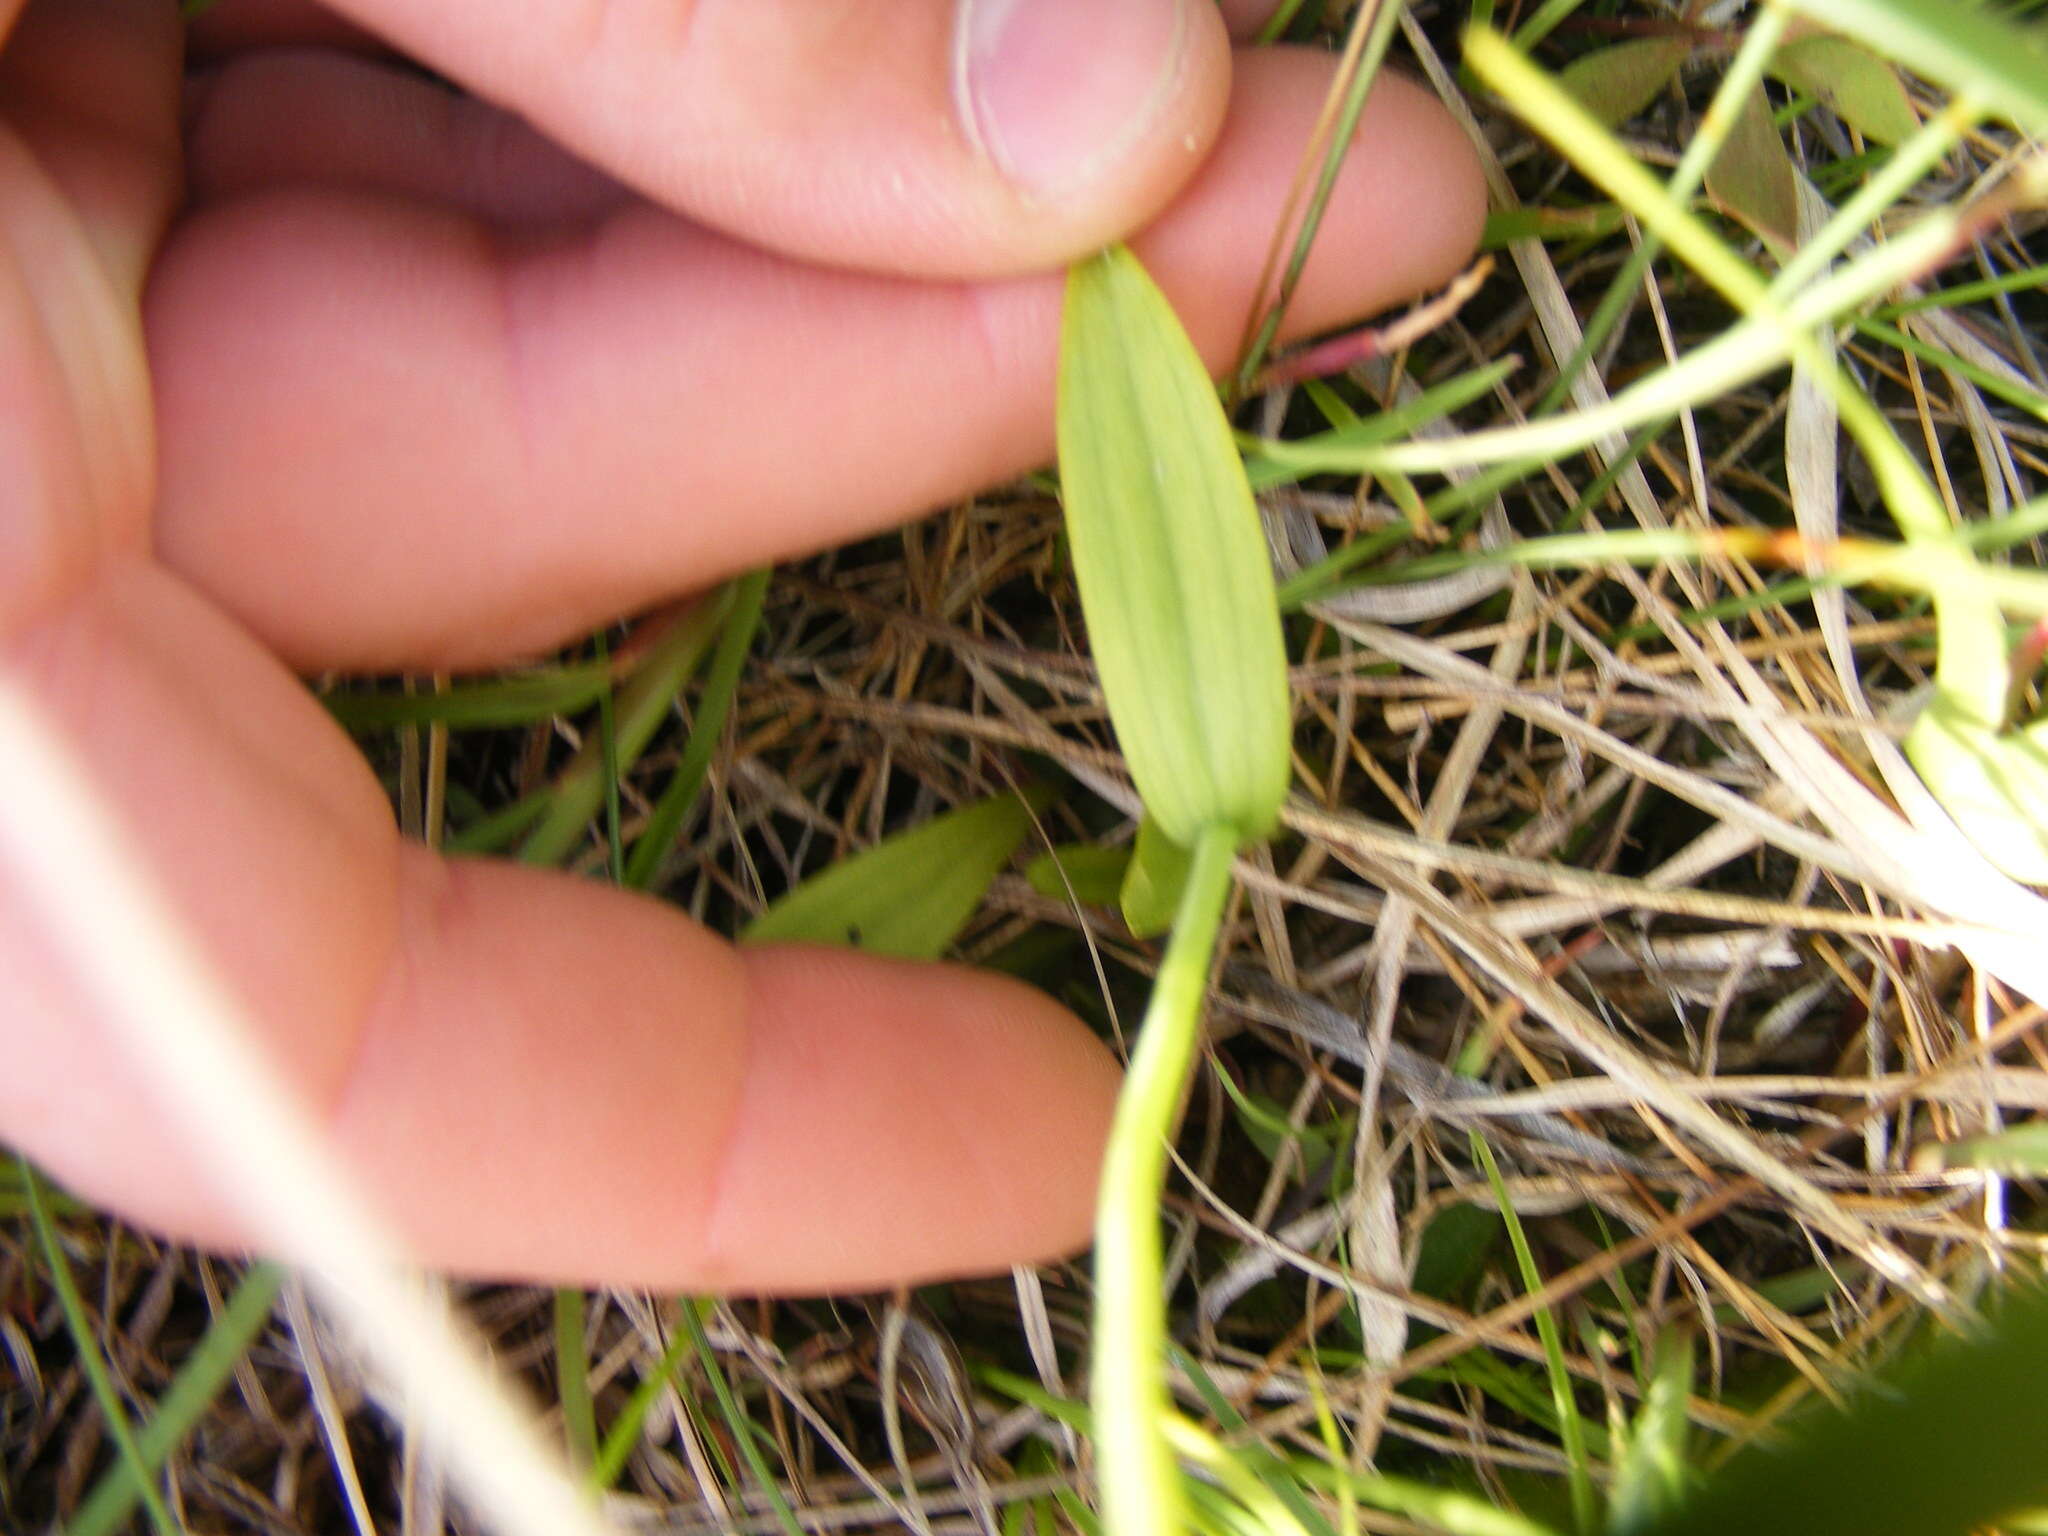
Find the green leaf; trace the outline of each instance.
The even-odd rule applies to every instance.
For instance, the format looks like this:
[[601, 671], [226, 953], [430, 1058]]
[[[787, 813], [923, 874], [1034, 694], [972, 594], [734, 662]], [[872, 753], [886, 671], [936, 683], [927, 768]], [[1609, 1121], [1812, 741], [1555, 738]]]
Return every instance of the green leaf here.
[[1692, 41], [1685, 37], [1652, 37], [1627, 41], [1583, 55], [1570, 63], [1560, 74], [1559, 81], [1601, 124], [1613, 128], [1631, 119], [1647, 108], [1673, 79], [1692, 52]]
[[1792, 0], [1793, 8], [1910, 65], [1914, 71], [1956, 92], [1967, 94], [2037, 135], [2048, 134], [2048, 28], [2018, 25], [2003, 18], [1977, 0]]
[[1062, 844], [1032, 860], [1025, 868], [1026, 879], [1038, 893], [1058, 901], [1077, 901], [1085, 905], [1108, 906], [1116, 903], [1132, 854], [1127, 847], [1101, 847], [1090, 844]]
[[1919, 120], [1896, 69], [1867, 48], [1849, 39], [1815, 34], [1784, 45], [1768, 66], [1769, 72], [1793, 88], [1818, 97], [1846, 123], [1873, 142], [1889, 146], [1902, 142], [1918, 128]]
[[2038, 723], [2023, 730], [2003, 731], [1949, 694], [1937, 692], [1910, 730], [1904, 747], [1911, 762], [1947, 811], [1988, 860], [2015, 879], [2028, 884], [2048, 884], [2048, 723]]
[[1028, 800], [1008, 794], [956, 809], [882, 841], [808, 879], [765, 910], [740, 935], [746, 942], [804, 942], [848, 946], [879, 954], [918, 959], [936, 959], [953, 943], [1031, 827], [1031, 813], [1050, 800], [1043, 790], [1033, 790]]
[[1668, 1327], [1657, 1336], [1646, 1393], [1613, 1471], [1606, 1525], [1609, 1536], [1635, 1536], [1680, 1505], [1689, 1485], [1686, 1453], [1688, 1404], [1694, 1365], [1692, 1335], [1685, 1329]]
[[2048, 1411], [2048, 1293], [2026, 1284], [1999, 1298], [1988, 1322], [1942, 1336], [1903, 1369], [1887, 1369], [1879, 1380], [1853, 1397], [1846, 1413], [1813, 1416], [1788, 1436], [1733, 1458], [1676, 1513], [1650, 1528], [1660, 1536], [1794, 1536], [1872, 1536], [1881, 1532], [1958, 1536], [1992, 1527], [2001, 1517], [2048, 1501], [2048, 1459], [2041, 1455], [2041, 1428]]
[[1289, 781], [1290, 714], [1285, 658], [1270, 561], [1250, 489], [1210, 377], [1165, 298], [1129, 250], [1117, 245], [1070, 268], [1063, 319], [1058, 404], [1058, 443], [1067, 528], [1092, 649], [1115, 730], [1147, 808], [1175, 840], [1192, 847], [1206, 826], [1227, 825], [1243, 838], [1271, 832]]
[[1192, 861], [1191, 851], [1169, 837], [1149, 814], [1141, 822], [1135, 845], [1122, 885], [1119, 901], [1127, 925], [1135, 936], [1149, 939], [1167, 931], [1172, 925]]
[[1783, 254], [1796, 244], [1798, 204], [1797, 176], [1760, 85], [1745, 97], [1727, 139], [1705, 178], [1708, 190], [1724, 209]]
[[2048, 1119], [2037, 1119], [2005, 1132], [1923, 1147], [1914, 1159], [1916, 1167], [1927, 1164], [1939, 1169], [1975, 1168], [2019, 1178], [2038, 1178], [2048, 1173]]
[[1908, 733], [1903, 749], [1942, 806], [1989, 861], [2015, 879], [2031, 884], [2048, 884], [2048, 721], [2017, 729], [2003, 728], [2013, 673], [2006, 632], [1990, 581], [1997, 568], [1982, 565], [1950, 544], [1932, 548], [1924, 540], [1907, 542], [1906, 551], [1935, 594], [1938, 648], [1935, 691]]

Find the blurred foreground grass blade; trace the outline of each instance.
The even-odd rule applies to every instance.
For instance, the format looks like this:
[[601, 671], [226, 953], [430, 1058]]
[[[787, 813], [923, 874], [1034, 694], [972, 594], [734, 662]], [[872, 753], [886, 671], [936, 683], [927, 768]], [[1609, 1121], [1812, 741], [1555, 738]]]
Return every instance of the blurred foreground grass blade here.
[[2036, 136], [2048, 135], [2048, 29], [2004, 19], [1977, 0], [1790, 0], [1791, 7], [1869, 44], [1956, 93], [1971, 95]]
[[1262, 836], [1273, 828], [1290, 775], [1286, 665], [1269, 557], [1251, 493], [1212, 382], [1168, 303], [1131, 253], [1119, 245], [1073, 266], [1067, 286], [1060, 364], [1058, 439], [1063, 502], [1090, 642], [1117, 735], [1147, 808], [1175, 841], [1191, 847], [1210, 824], [1226, 823], [1243, 836]]
[[803, 942], [851, 946], [874, 953], [912, 959], [936, 959], [954, 942], [1031, 826], [1032, 814], [1050, 801], [1046, 791], [1033, 788], [1024, 798], [1009, 793], [950, 811], [827, 867], [772, 904], [742, 932], [746, 942]]
[[1650, 1536], [1867, 1536], [1893, 1532], [1924, 1536], [1956, 1536], [1993, 1526], [2001, 1517], [2048, 1500], [2048, 1458], [2042, 1455], [2042, 1426], [2048, 1423], [2048, 1292], [2031, 1283], [2002, 1298], [1988, 1323], [1972, 1328], [1967, 1337], [1941, 1337], [1904, 1370], [1891, 1371], [1852, 1400], [1850, 1410], [1813, 1419], [1788, 1441], [1746, 1452], [1730, 1463], [1674, 1516], [1647, 1528]]

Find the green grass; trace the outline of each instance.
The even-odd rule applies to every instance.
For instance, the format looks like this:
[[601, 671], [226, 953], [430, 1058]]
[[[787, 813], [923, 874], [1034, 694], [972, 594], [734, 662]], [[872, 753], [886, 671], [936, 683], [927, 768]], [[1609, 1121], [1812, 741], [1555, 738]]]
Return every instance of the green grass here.
[[[2039, 1268], [2044, 1228], [2028, 1117], [2040, 1103], [2039, 1028], [1991, 935], [2042, 910], [1992, 872], [2022, 856], [2038, 800], [1980, 793], [2026, 777], [2039, 685], [2019, 648], [2043, 601], [2043, 249], [2038, 215], [1969, 200], [1996, 176], [2044, 178], [2012, 127], [2048, 122], [2035, 45], [1995, 29], [2029, 12], [1922, 0], [1820, 0], [1799, 6], [1907, 65], [1922, 128], [1887, 146], [1772, 70], [1778, 10], [1698, 46], [1615, 138], [1545, 88], [1574, 62], [1671, 21], [1644, 0], [1415, 6], [1287, 8], [1274, 25], [1358, 49], [1331, 123], [1358, 110], [1380, 49], [1410, 69], [1458, 71], [1461, 27], [1491, 24], [1465, 77], [1520, 206], [1493, 210], [1503, 268], [1459, 316], [1409, 347], [1231, 418], [1267, 513], [1317, 520], [1276, 593], [1287, 792], [1315, 812], [1239, 858], [1248, 879], [1226, 918], [1235, 830], [1181, 875], [1140, 841], [1140, 809], [1201, 804], [1200, 742], [1152, 757], [1078, 664], [1197, 597], [1093, 597], [1039, 479], [794, 572], [743, 578], [690, 615], [604, 636], [539, 668], [437, 689], [345, 678], [326, 697], [394, 785], [449, 810], [448, 844], [623, 879], [736, 934], [768, 914], [813, 935], [1014, 964], [1140, 1053], [1100, 1258], [881, 1302], [733, 1304], [759, 1345], [738, 1351], [697, 1302], [490, 1291], [467, 1303], [561, 1419], [590, 1482], [673, 1518], [762, 1530], [899, 1528], [898, 1509], [1008, 1532], [1165, 1530], [1344, 1536], [1392, 1518], [1459, 1536], [1745, 1530], [2037, 1528], [2041, 1306], [2009, 1304], [2006, 1343], [1950, 1343], [1916, 1296], [1937, 1284], [1959, 1312]], [[279, 1277], [257, 1267], [217, 1296], [198, 1269], [20, 1177], [0, 1184], [13, 1275], [6, 1343], [40, 1378], [0, 1387], [0, 1526], [80, 1532], [226, 1528], [254, 1511], [317, 1528], [337, 1514], [293, 1361], [265, 1329]], [[1556, 991], [1910, 1262], [1887, 1275], [1570, 1047], [1547, 1013]], [[1800, 252], [1777, 255], [1723, 195], [1732, 111], [1761, 90], [1790, 165], [1832, 205]], [[1282, 1021], [1303, 997], [1361, 1020], [1390, 988], [1397, 1052], [1371, 1071]], [[1380, 631], [1373, 594], [1483, 566], [1513, 577], [1470, 608]], [[1912, 741], [1926, 786], [1961, 810], [1978, 843], [1940, 841], [1896, 747], [1929, 696], [1960, 709], [1945, 758]], [[371, 1491], [395, 1508], [406, 1459], [367, 1402], [351, 1406]], [[1327, 147], [1304, 157], [1300, 227], [1276, 231], [1269, 302], [1299, 267]], [[885, 1380], [878, 1366], [889, 1308], [912, 1308], [928, 1349]], [[1535, 1133], [1537, 1112], [1635, 1160], [1609, 1167]], [[1841, 424], [1840, 472], [1809, 479], [1816, 421]], [[400, 754], [399, 731], [447, 728], [443, 766]], [[1270, 302], [1248, 318], [1241, 390], [1270, 344]], [[1124, 1502], [1099, 1503], [1119, 1454], [1145, 1465]], [[1374, 947], [1399, 902], [1420, 913], [1405, 948]], [[1392, 1160], [1356, 1164], [1352, 1140], [1369, 1115]], [[1197, 711], [1215, 685], [1212, 663], [1167, 691]], [[1857, 1384], [1891, 1361], [1920, 1373], [1906, 1393]], [[1497, 501], [1516, 537], [1481, 550], [1475, 531]], [[1790, 428], [1790, 363], [1822, 384]], [[1375, 1198], [1392, 1210], [1388, 1252], [1364, 1240]], [[1864, 1416], [1830, 1429], [1818, 1380]], [[936, 858], [962, 878], [942, 893], [913, 875]], [[1929, 324], [1962, 323], [1996, 365]], [[1554, 281], [1569, 323], [1530, 302]]]

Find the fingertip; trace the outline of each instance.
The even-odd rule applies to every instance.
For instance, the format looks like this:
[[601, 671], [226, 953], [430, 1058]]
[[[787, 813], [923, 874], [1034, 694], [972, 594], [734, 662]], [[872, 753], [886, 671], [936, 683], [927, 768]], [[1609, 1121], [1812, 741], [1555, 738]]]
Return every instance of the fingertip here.
[[[1487, 194], [1477, 155], [1456, 120], [1422, 85], [1390, 71], [1375, 82], [1349, 155], [1326, 207], [1288, 313], [1287, 334], [1302, 334], [1342, 323], [1440, 286], [1471, 258], [1483, 226]], [[1273, 227], [1279, 222], [1290, 180], [1273, 169], [1300, 161], [1317, 109], [1331, 86], [1330, 60], [1316, 50], [1276, 47], [1240, 53], [1227, 126], [1214, 154], [1174, 205], [1172, 216], [1147, 229], [1135, 244], [1176, 300], [1212, 365], [1224, 366], [1245, 318], [1215, 303], [1214, 296], [1244, 288], [1242, 242], [1218, 239], [1222, 230]]]
[[797, 946], [742, 949], [755, 1000], [747, 1079], [706, 1230], [705, 1259], [712, 1273], [788, 1291], [980, 1273], [1063, 1257], [1086, 1246], [1098, 1169], [1121, 1074], [1105, 1048], [1070, 1013], [1045, 995], [1001, 975]]
[[1209, 0], [1129, 0], [1107, 7], [1094, 0], [959, 0], [955, 23], [955, 112], [980, 161], [1008, 186], [1007, 217], [989, 227], [971, 275], [1008, 276], [1049, 268], [1128, 233], [1158, 213], [1196, 172], [1220, 131], [1229, 99], [1230, 41], [1223, 20]]

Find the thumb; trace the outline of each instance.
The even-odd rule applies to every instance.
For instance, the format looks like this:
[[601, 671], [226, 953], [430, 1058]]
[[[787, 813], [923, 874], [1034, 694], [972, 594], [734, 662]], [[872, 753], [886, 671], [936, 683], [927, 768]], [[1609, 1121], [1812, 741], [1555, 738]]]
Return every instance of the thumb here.
[[996, 276], [1051, 267], [1147, 221], [1191, 175], [1219, 129], [1227, 98], [1230, 48], [1222, 19], [1212, 0], [533, 0], [513, 17], [496, 0], [337, 0], [337, 7], [481, 95], [515, 111], [626, 182], [692, 217], [755, 243], [811, 260], [921, 276]]

